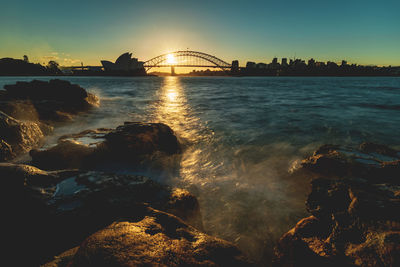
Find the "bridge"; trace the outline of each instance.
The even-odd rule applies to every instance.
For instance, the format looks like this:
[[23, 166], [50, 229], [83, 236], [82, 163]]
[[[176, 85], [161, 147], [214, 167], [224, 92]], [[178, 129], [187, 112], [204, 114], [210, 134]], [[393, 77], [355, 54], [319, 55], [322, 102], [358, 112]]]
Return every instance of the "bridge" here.
[[176, 67], [195, 67], [214, 68], [218, 68], [222, 70], [230, 70], [232, 67], [232, 65], [212, 55], [201, 52], [185, 50], [186, 51], [177, 51], [161, 55], [144, 62], [144, 67], [147, 72], [152, 68], [159, 67], [171, 67], [172, 71]]
[[[140, 62], [135, 58], [131, 58], [131, 54], [127, 53], [121, 55], [114, 63], [106, 61], [102, 61], [102, 62], [103, 66], [84, 66], [83, 64], [80, 66], [76, 66], [64, 67], [65, 70], [86, 73], [98, 74], [107, 72], [111, 73], [114, 71], [126, 72], [135, 71], [142, 68], [142, 65], [147, 73], [151, 68], [166, 67], [170, 67], [173, 75], [175, 72], [175, 67], [204, 68], [218, 68], [224, 71], [235, 70], [239, 69], [238, 62], [234, 61], [232, 65], [215, 56], [205, 53], [197, 51], [183, 50], [185, 51], [177, 51], [160, 55], [144, 62]], [[106, 67], [103, 63], [107, 63]]]

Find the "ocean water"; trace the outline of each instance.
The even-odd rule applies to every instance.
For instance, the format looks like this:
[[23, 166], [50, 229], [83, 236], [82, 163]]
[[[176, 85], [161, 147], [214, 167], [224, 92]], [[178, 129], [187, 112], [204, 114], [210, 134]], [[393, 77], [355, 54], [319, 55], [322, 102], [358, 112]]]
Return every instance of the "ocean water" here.
[[[82, 115], [74, 122], [56, 129], [54, 136], [48, 138], [47, 145], [53, 144], [59, 135], [100, 127], [115, 127], [126, 121], [162, 122], [168, 124], [180, 138], [185, 147], [182, 156], [174, 159], [174, 164], [162, 163], [136, 171], [159, 181], [175, 186], [185, 187], [198, 197], [200, 204], [206, 232], [234, 242], [253, 259], [262, 264], [269, 262], [277, 239], [303, 217], [308, 216], [304, 203], [309, 190], [309, 177], [294, 175], [292, 171], [304, 157], [308, 156], [322, 144], [337, 144], [349, 146], [356, 146], [365, 141], [385, 144], [400, 149], [400, 78], [354, 77], [141, 77], [130, 78], [95, 77], [62, 77], [100, 96], [101, 106], [88, 114]], [[0, 87], [22, 80], [31, 81], [33, 77], [0, 77]], [[35, 79], [49, 80], [48, 76]]]

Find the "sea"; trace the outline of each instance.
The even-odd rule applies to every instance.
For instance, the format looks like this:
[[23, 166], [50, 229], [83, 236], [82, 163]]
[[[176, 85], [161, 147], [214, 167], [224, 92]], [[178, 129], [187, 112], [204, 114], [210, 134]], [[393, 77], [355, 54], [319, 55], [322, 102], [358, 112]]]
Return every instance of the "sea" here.
[[[255, 261], [260, 264], [268, 264], [271, 260], [274, 246], [279, 237], [293, 227], [298, 220], [309, 215], [305, 207], [305, 201], [310, 190], [310, 177], [295, 174], [302, 160], [323, 144], [336, 144], [348, 147], [356, 147], [363, 142], [374, 142], [400, 149], [400, 77], [171, 77], [58, 77], [72, 82], [99, 96], [101, 101], [100, 107], [76, 118], [74, 122], [58, 127], [47, 140], [46, 147], [54, 144], [59, 136], [88, 129], [117, 127], [127, 121], [160, 122], [167, 124], [172, 128], [184, 146], [183, 154], [176, 158], [173, 164], [167, 162], [139, 167], [135, 170], [119, 170], [148, 176], [162, 183], [187, 189], [198, 197], [205, 232], [235, 243]], [[55, 77], [0, 77], [0, 88], [17, 81], [48, 80]]]

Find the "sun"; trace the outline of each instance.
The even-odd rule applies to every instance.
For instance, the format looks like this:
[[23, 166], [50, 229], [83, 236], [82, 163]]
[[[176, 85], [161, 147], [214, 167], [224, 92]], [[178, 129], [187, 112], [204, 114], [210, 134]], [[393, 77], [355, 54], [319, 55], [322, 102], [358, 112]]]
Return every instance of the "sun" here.
[[175, 56], [172, 54], [167, 54], [166, 57], [167, 58], [166, 61], [168, 64], [176, 64], [177, 62]]

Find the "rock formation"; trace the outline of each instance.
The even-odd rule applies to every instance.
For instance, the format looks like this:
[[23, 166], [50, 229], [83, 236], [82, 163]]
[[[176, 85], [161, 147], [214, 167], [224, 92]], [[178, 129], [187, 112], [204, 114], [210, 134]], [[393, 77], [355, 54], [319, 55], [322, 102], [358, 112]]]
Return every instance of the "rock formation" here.
[[46, 150], [33, 150], [30, 152], [33, 164], [41, 168], [48, 169], [80, 168], [84, 169], [94, 169], [98, 166], [109, 165], [113, 163], [137, 163], [145, 157], [150, 157], [156, 154], [170, 155], [179, 153], [181, 149], [181, 145], [171, 128], [164, 124], [159, 123], [126, 122], [125, 124], [114, 129], [101, 129], [84, 131], [84, 132], [61, 137], [57, 145]]
[[18, 82], [14, 85], [4, 85], [5, 90], [0, 90], [0, 162], [14, 159], [17, 156], [40, 146], [44, 137], [52, 132], [53, 128], [50, 124], [62, 121], [72, 120], [73, 116], [81, 112], [87, 111], [92, 107], [97, 106], [99, 102], [98, 98], [94, 95], [88, 93], [81, 87], [62, 80], [52, 80], [48, 82], [34, 80], [31, 82]]
[[0, 111], [0, 161], [12, 160], [16, 155], [28, 152], [32, 149], [39, 146], [43, 140], [44, 136], [52, 132], [52, 127], [45, 124], [39, 122], [35, 122], [27, 121], [23, 122], [15, 119]]
[[[116, 222], [88, 237], [78, 248], [66, 253], [62, 257], [68, 257], [71, 267], [110, 266], [251, 266], [251, 264], [237, 248], [236, 246], [226, 241], [205, 234], [188, 225], [178, 218], [170, 214], [151, 209], [149, 209], [145, 217], [138, 220], [123, 220]], [[55, 264], [47, 266], [60, 266]]]
[[47, 258], [79, 244], [85, 238], [96, 231], [114, 222], [124, 218], [135, 220], [143, 219], [148, 210], [149, 206], [175, 214], [179, 216], [198, 229], [202, 229], [202, 222], [198, 203], [196, 198], [184, 189], [173, 189], [155, 182], [146, 177], [131, 175], [121, 175], [91, 171], [87, 172], [71, 170], [47, 172], [28, 165], [5, 163], [0, 163], [1, 193], [4, 203], [10, 203], [3, 210], [3, 215], [7, 220], [9, 233], [13, 233], [10, 241], [5, 237], [5, 241], [15, 242], [17, 247], [9, 246], [10, 253], [23, 253], [25, 258], [20, 260], [33, 263], [42, 261]]
[[325, 177], [312, 180], [312, 190], [306, 202], [307, 209], [313, 215], [298, 222], [296, 226], [281, 238], [276, 249], [275, 266], [400, 266], [400, 260], [400, 159], [400, 152], [385, 146], [368, 143], [362, 143], [359, 149], [351, 149], [334, 146], [324, 146], [315, 152], [313, 156], [303, 161], [303, 167]]
[[34, 80], [30, 82], [18, 82], [13, 85], [4, 85], [5, 91], [0, 91], [0, 96], [1, 110], [9, 115], [18, 119], [37, 119], [41, 121], [54, 122], [66, 121], [71, 120], [73, 115], [86, 111], [99, 104], [99, 99], [94, 95], [88, 92], [78, 85], [72, 84], [67, 81], [55, 79], [48, 82], [44, 81]]

